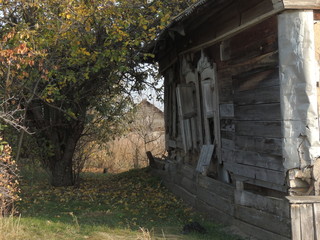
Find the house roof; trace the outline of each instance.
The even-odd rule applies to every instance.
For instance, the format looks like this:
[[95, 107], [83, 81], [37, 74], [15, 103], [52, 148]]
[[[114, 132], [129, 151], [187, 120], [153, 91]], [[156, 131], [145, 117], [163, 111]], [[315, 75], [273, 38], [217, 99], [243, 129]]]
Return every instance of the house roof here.
[[138, 107], [142, 106], [146, 106], [150, 107], [153, 111], [159, 113], [159, 114], [163, 114], [163, 111], [158, 108], [153, 104], [148, 101], [147, 99], [143, 99], [137, 106]]
[[[232, 0], [199, 0], [199, 1], [190, 6], [178, 15], [172, 19], [172, 21], [167, 25], [165, 29], [161, 31], [157, 39], [146, 47], [147, 52], [154, 53], [161, 51], [162, 50], [158, 48], [160, 43], [161, 42], [170, 36], [171, 37], [173, 36], [172, 32], [176, 32], [185, 37], [185, 30], [190, 24], [194, 24], [194, 19], [201, 18], [203, 13], [206, 11], [210, 14], [219, 13], [219, 9], [223, 6], [227, 6], [227, 2], [232, 2]], [[287, 9], [320, 9], [320, 0], [267, 0], [272, 3], [275, 11], [275, 14]], [[248, 1], [246, 0], [242, 0], [243, 2]], [[212, 9], [209, 11], [207, 10]]]
[[[173, 25], [182, 21], [190, 16], [195, 12], [202, 6], [206, 4], [208, 2], [212, 1], [212, 2], [217, 0], [199, 0], [199, 1], [193, 4], [186, 9], [178, 15], [172, 19], [171, 23], [162, 31], [164, 31], [168, 29]], [[161, 36], [161, 33], [160, 34]]]

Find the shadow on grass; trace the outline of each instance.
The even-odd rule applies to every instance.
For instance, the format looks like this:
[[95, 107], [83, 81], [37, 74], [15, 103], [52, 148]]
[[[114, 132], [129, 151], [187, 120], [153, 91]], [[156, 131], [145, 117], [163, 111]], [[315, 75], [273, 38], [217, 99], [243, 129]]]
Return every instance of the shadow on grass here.
[[[118, 236], [124, 236], [124, 239], [145, 239], [203, 239], [230, 240], [241, 239], [235, 236], [229, 235], [222, 231], [220, 226], [204, 219], [166, 189], [158, 178], [152, 177], [147, 168], [114, 175], [96, 174], [83, 174], [79, 187], [67, 187], [55, 188], [48, 185], [46, 181], [32, 181], [32, 185], [27, 181], [23, 181], [22, 188], [22, 201], [17, 205], [22, 215], [21, 223], [36, 234], [65, 232], [64, 238], [59, 235], [54, 234], [52, 238], [46, 239], [95, 239], [95, 235], [99, 235], [101, 239], [122, 239]], [[198, 221], [207, 229], [207, 234], [193, 233], [186, 235], [181, 234], [182, 229], [185, 224], [192, 221]]]

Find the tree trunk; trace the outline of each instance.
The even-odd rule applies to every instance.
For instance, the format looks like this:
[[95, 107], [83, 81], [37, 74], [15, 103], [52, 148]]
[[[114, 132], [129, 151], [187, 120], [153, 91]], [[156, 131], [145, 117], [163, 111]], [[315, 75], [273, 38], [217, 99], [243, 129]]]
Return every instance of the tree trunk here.
[[59, 136], [63, 135], [67, 138], [65, 142], [61, 143], [58, 138], [54, 138], [56, 142], [53, 143], [56, 148], [55, 153], [59, 153], [53, 156], [50, 160], [50, 164], [52, 176], [51, 183], [54, 186], [71, 186], [75, 184], [75, 181], [73, 167], [74, 162], [73, 161], [73, 157], [78, 140], [80, 139], [83, 127], [78, 127], [70, 129], [63, 129], [65, 133], [61, 133], [61, 129], [59, 129]]

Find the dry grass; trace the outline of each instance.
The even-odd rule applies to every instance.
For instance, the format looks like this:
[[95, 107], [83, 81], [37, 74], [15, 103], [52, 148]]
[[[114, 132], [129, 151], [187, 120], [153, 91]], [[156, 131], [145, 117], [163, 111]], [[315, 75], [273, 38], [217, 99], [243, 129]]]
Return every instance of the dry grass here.
[[94, 147], [93, 153], [88, 161], [85, 166], [85, 171], [97, 169], [98, 173], [102, 169], [107, 168], [109, 173], [118, 173], [122, 172], [127, 171], [134, 168], [142, 168], [148, 166], [148, 160], [146, 155], [146, 151], [151, 151], [155, 157], [162, 157], [165, 153], [164, 132], [154, 132], [153, 136], [155, 140], [149, 143], [145, 143], [145, 139], [136, 134], [131, 133], [123, 137], [118, 138], [108, 143], [104, 146], [99, 146]]

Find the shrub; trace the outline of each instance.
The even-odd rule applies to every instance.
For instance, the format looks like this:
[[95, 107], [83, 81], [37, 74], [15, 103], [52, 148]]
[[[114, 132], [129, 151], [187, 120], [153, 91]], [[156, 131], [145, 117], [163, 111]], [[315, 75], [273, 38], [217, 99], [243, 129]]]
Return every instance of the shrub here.
[[14, 160], [12, 159], [11, 154], [12, 150], [8, 143], [4, 141], [2, 137], [0, 137], [0, 214], [3, 216], [7, 216], [15, 212], [14, 204], [19, 198], [18, 194], [19, 192], [18, 171], [17, 166]]

